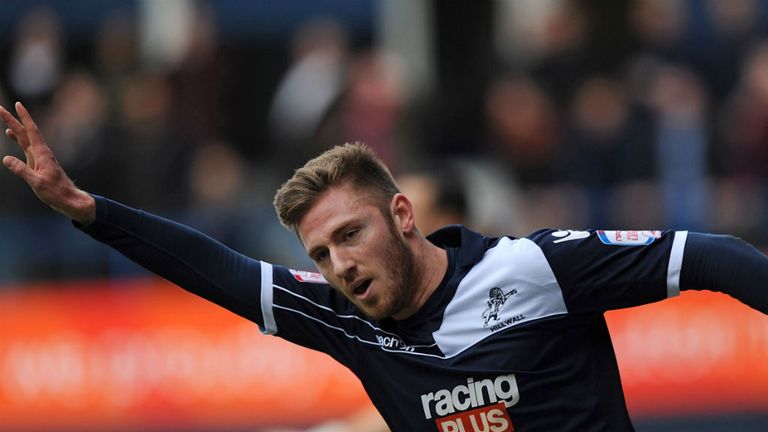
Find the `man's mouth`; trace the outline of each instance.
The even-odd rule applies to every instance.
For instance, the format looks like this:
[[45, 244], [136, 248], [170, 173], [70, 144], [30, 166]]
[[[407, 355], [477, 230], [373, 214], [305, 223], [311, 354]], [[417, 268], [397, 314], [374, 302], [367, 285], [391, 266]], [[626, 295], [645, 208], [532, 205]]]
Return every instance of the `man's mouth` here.
[[362, 296], [367, 292], [370, 285], [372, 281], [371, 279], [366, 279], [353, 288], [353, 294], [356, 296]]

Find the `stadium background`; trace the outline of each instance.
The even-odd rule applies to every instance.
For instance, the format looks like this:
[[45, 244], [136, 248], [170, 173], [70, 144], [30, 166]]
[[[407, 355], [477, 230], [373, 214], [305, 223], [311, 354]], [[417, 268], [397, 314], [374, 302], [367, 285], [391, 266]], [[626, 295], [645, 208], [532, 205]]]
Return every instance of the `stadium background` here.
[[[398, 174], [450, 165], [458, 169], [467, 194], [471, 227], [485, 232], [523, 235], [538, 227], [630, 229], [684, 228], [736, 234], [763, 248], [768, 244], [768, 2], [755, 0], [703, 1], [685, 0], [528, 0], [485, 2], [296, 0], [280, 1], [95, 0], [55, 1], [4, 0], [0, 12], [0, 104], [25, 101], [70, 175], [84, 188], [183, 221], [250, 255], [299, 268], [312, 269], [297, 242], [276, 223], [270, 204], [273, 191], [306, 157], [336, 143], [357, 139], [371, 144]], [[259, 430], [281, 426], [303, 428], [366, 405], [358, 382], [323, 356], [311, 354], [259, 335], [255, 327], [154, 278], [116, 254], [85, 237], [34, 199], [24, 185], [3, 169], [0, 184], [0, 430]], [[629, 403], [639, 431], [764, 431], [768, 421], [768, 327], [767, 319], [721, 296], [702, 294], [608, 315]], [[0, 153], [19, 154], [13, 143], [2, 137]]]

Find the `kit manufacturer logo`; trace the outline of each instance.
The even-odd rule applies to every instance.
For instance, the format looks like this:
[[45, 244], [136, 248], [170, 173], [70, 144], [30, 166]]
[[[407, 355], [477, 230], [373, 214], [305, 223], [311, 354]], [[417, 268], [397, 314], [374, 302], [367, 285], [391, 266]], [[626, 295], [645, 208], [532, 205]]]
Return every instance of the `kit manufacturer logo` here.
[[391, 349], [396, 349], [411, 352], [415, 351], [413, 347], [407, 345], [403, 340], [396, 336], [392, 335], [381, 335], [377, 334], [376, 337], [381, 347]]
[[591, 235], [589, 231], [563, 230], [559, 230], [551, 233], [551, 235], [557, 238], [557, 240], [554, 240], [553, 243], [559, 243], [569, 241], [582, 239], [587, 238]]

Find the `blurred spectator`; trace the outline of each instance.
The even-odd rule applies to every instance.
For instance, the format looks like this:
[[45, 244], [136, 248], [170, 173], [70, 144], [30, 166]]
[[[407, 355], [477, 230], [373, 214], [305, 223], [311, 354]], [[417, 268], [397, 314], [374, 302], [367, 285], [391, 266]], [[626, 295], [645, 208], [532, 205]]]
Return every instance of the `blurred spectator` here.
[[740, 79], [722, 112], [722, 145], [720, 157], [724, 177], [718, 189], [718, 212], [715, 219], [718, 226], [724, 226], [749, 237], [759, 236], [762, 241], [768, 240], [765, 228], [765, 218], [768, 213], [766, 181], [766, 174], [768, 167], [768, 43], [762, 42], [756, 45], [744, 62]]
[[566, 135], [564, 152], [561, 156], [564, 164], [564, 178], [586, 188], [589, 205], [588, 225], [592, 227], [614, 225], [617, 221], [611, 220], [612, 195], [610, 191], [617, 184], [632, 179], [648, 178], [654, 173], [653, 152], [650, 146], [650, 136], [645, 132], [648, 128], [633, 111], [627, 90], [621, 82], [607, 77], [594, 76], [582, 83], [576, 92], [570, 106], [569, 125]]
[[275, 146], [281, 149], [277, 158], [289, 160], [282, 161], [281, 165], [292, 168], [296, 159], [314, 154], [312, 140], [323, 116], [342, 89], [347, 47], [346, 35], [341, 27], [333, 21], [324, 19], [311, 21], [302, 26], [295, 35], [291, 45], [292, 63], [277, 88], [272, 104], [270, 115], [270, 127]]
[[[308, 258], [304, 249], [293, 234], [285, 230], [275, 219], [273, 209], [263, 204], [266, 198], [259, 196], [260, 188], [254, 188], [255, 179], [250, 166], [238, 151], [229, 143], [221, 141], [208, 141], [190, 150], [192, 154], [187, 185], [189, 200], [181, 220], [193, 227], [208, 234], [239, 252], [271, 262], [278, 262], [291, 268], [312, 269], [314, 265]], [[277, 244], [283, 247], [273, 247]]]
[[590, 73], [593, 66], [589, 60], [589, 50], [588, 39], [590, 23], [583, 7], [576, 1], [557, 1], [544, 22], [541, 38], [541, 57], [532, 68], [532, 74], [555, 100], [566, 100], [571, 97], [577, 86]]
[[764, 179], [768, 170], [768, 43], [763, 42], [754, 48], [743, 64], [741, 79], [726, 106], [725, 117], [725, 139], [730, 156], [726, 172], [731, 175], [756, 179]]
[[494, 82], [488, 91], [486, 99], [486, 114], [489, 128], [491, 152], [499, 158], [511, 171], [513, 177], [522, 188], [534, 184], [547, 184], [555, 181], [558, 168], [560, 145], [560, 127], [554, 103], [532, 79], [522, 75], [508, 75]]
[[703, 230], [708, 228], [709, 214], [709, 198], [707, 184], [707, 155], [709, 146], [708, 115], [708, 97], [700, 82], [689, 70], [674, 65], [660, 68], [650, 91], [656, 118], [656, 138], [655, 142], [660, 181], [662, 185], [666, 218], [665, 225], [671, 228], [685, 228], [695, 230]]
[[706, 0], [706, 6], [713, 23], [716, 31], [724, 38], [734, 40], [749, 37], [748, 35], [754, 36], [759, 29], [760, 14], [758, 2], [755, 0], [731, 0], [727, 2], [712, 0]]
[[507, 175], [488, 175], [494, 171], [484, 167], [480, 179], [506, 183], [499, 189], [505, 191], [503, 198], [486, 198], [481, 206], [496, 205], [498, 213], [506, 215], [506, 222], [502, 224], [497, 220], [490, 226], [483, 227], [483, 231], [494, 232], [503, 231], [524, 235], [543, 226], [554, 227], [580, 227], [586, 223], [584, 197], [581, 188], [562, 183], [568, 155], [564, 153], [561, 114], [554, 100], [535, 82], [527, 75], [508, 75], [496, 81], [489, 89], [486, 99], [486, 112], [490, 145], [490, 156], [494, 165], [506, 171]]
[[[109, 177], [109, 168], [100, 163], [103, 156], [103, 146], [109, 141], [106, 135], [107, 105], [107, 97], [104, 91], [88, 71], [72, 71], [63, 76], [61, 83], [54, 93], [47, 114], [41, 121], [41, 127], [48, 138], [62, 166], [71, 172], [73, 178], [85, 187], [95, 191], [100, 189], [101, 180]], [[112, 191], [104, 190], [99, 193], [108, 193]]]
[[106, 151], [109, 159], [105, 163], [113, 170], [110, 176], [120, 180], [116, 194], [128, 204], [165, 213], [179, 210], [187, 203], [186, 182], [189, 160], [193, 152], [195, 143], [184, 139], [179, 130], [179, 125], [171, 121], [172, 90], [167, 76], [159, 73], [138, 72], [121, 80], [119, 87], [119, 124], [111, 133]]
[[346, 142], [362, 141], [371, 147], [395, 174], [402, 168], [402, 155], [409, 144], [409, 139], [404, 128], [407, 96], [403, 85], [404, 73], [399, 57], [391, 53], [373, 49], [356, 54], [351, 62], [344, 91], [321, 123], [317, 136], [317, 141], [321, 148], [326, 148]]
[[140, 68], [138, 57], [136, 17], [119, 9], [107, 18], [100, 26], [96, 34], [94, 43], [95, 47], [94, 71], [104, 87], [108, 97], [107, 102], [108, 106], [107, 110], [110, 123], [117, 123], [119, 114], [119, 85], [122, 80]]
[[138, 56], [136, 18], [131, 14], [118, 9], [104, 20], [96, 34], [95, 45], [95, 51], [96, 69], [102, 74], [107, 76], [122, 75], [133, 70], [138, 67]]
[[247, 223], [247, 217], [244, 212], [244, 194], [246, 186], [246, 165], [240, 156], [227, 143], [217, 142], [208, 142], [195, 149], [191, 162], [189, 179], [190, 201], [187, 211], [186, 222], [237, 250], [245, 251], [251, 248], [242, 242], [246, 240], [239, 233], [243, 225]]
[[221, 136], [228, 130], [231, 109], [230, 92], [230, 61], [219, 40], [216, 16], [212, 8], [203, 2], [193, 2], [192, 21], [187, 32], [181, 58], [170, 74], [170, 81], [172, 92], [172, 111], [175, 122], [186, 137], [190, 139], [206, 140]]
[[33, 108], [35, 104], [40, 103], [52, 92], [58, 81], [64, 59], [63, 44], [58, 17], [51, 9], [40, 7], [31, 10], [19, 23], [13, 44], [10, 62], [9, 82], [12, 93], [18, 98], [24, 99]]
[[737, 82], [741, 63], [751, 48], [760, 39], [760, 15], [757, 2], [753, 0], [738, 0], [720, 1], [706, 0], [705, 5], [708, 19], [712, 28], [699, 38], [696, 51], [696, 62], [697, 70], [706, 81], [709, 90], [715, 101], [721, 101], [730, 93]]
[[451, 166], [447, 163], [443, 163], [440, 167], [429, 171], [416, 171], [404, 173], [397, 178], [397, 183], [402, 193], [409, 197], [413, 204], [415, 221], [418, 228], [425, 236], [450, 224], [462, 224], [472, 228], [468, 218], [469, 212], [467, 194], [464, 177], [458, 168]]
[[684, 0], [636, 0], [630, 3], [630, 23], [637, 39], [638, 46], [637, 50], [641, 53], [650, 53], [668, 61], [674, 61], [681, 62], [686, 54], [685, 49], [685, 40], [690, 12], [688, 3]]

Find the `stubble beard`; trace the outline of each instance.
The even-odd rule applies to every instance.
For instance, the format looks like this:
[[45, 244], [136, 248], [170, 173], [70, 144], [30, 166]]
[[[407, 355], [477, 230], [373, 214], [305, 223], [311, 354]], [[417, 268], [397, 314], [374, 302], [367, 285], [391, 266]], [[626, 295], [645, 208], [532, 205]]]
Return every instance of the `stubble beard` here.
[[412, 305], [416, 298], [418, 284], [415, 259], [413, 253], [404, 240], [399, 236], [393, 221], [389, 221], [390, 244], [382, 260], [385, 267], [384, 271], [392, 276], [392, 285], [388, 291], [384, 292], [373, 307], [361, 307], [364, 313], [374, 320], [380, 320], [391, 317]]

